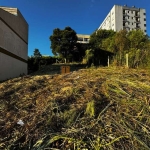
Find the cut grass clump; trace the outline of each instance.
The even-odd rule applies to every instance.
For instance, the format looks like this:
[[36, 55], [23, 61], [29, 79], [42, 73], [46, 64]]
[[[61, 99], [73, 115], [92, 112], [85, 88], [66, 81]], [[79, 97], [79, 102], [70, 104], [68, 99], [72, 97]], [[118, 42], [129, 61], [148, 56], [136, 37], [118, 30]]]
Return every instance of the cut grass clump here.
[[[17, 78], [3, 82], [0, 85], [0, 136], [0, 149], [25, 149], [30, 150], [53, 149], [69, 149], [74, 150], [78, 149], [97, 150], [121, 150], [119, 149], [130, 150], [140, 149], [149, 150], [150, 148], [150, 74], [145, 70], [139, 70], [119, 68], [99, 68], [83, 69], [66, 74], [60, 75], [47, 75], [23, 77]], [[23, 125], [17, 124], [20, 119], [24, 123]]]

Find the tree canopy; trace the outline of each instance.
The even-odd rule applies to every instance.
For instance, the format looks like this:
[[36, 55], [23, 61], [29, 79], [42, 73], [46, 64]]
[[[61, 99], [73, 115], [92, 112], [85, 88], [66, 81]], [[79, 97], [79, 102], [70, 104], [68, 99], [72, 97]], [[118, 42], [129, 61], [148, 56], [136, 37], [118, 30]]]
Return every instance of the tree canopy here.
[[[119, 32], [115, 32], [111, 30], [105, 30], [101, 29], [99, 30], [94, 32], [90, 37], [90, 43], [91, 49], [99, 49], [99, 53], [101, 53], [100, 50], [101, 49], [108, 51], [115, 53], [114, 54], [113, 60], [114, 64], [119, 65], [125, 65], [125, 56], [128, 52], [129, 58], [129, 63], [130, 67], [134, 68], [141, 67], [145, 67], [149, 65], [150, 63], [150, 40], [148, 36], [144, 34], [145, 33], [141, 30], [133, 30], [128, 32], [125, 30], [120, 30]], [[94, 60], [99, 59], [98, 57], [98, 53], [94, 56]]]
[[93, 48], [103, 48], [103, 43], [102, 45], [103, 40], [107, 39], [108, 38], [113, 37], [115, 33], [113, 30], [107, 30], [103, 29], [105, 30], [98, 30], [93, 33], [90, 37], [90, 39], [89, 43], [92, 49]]
[[35, 58], [39, 58], [43, 56], [41, 54], [39, 50], [40, 49], [35, 49], [33, 53], [33, 55]]
[[68, 59], [66, 58], [72, 57], [74, 50], [74, 48], [76, 44], [77, 39], [76, 32], [70, 27], [64, 27], [66, 28], [62, 30], [58, 28], [57, 28], [53, 30], [53, 35], [50, 36], [51, 45], [52, 53], [57, 56], [58, 55], [63, 58]]

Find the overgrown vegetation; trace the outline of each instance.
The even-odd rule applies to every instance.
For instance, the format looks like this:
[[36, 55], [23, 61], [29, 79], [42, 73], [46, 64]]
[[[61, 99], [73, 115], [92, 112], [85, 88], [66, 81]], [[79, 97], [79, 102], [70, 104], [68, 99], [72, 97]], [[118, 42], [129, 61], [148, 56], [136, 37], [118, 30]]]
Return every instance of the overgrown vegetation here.
[[[119, 68], [102, 68], [94, 69], [84, 69], [67, 74], [61, 75], [26, 76], [6, 81], [0, 84], [0, 135], [0, 149], [5, 149], [16, 150], [23, 149], [28, 150], [55, 149], [68, 149], [75, 150], [79, 149], [96, 150], [113, 150], [111, 149], [120, 150], [120, 149], [129, 150], [141, 149], [150, 150], [150, 76], [148, 71], [144, 70], [139, 70]], [[24, 124], [19, 124], [18, 120], [23, 121]]]
[[[148, 35], [145, 35], [143, 31], [139, 30], [134, 30], [127, 32], [126, 30], [122, 30], [118, 32], [115, 32], [111, 30], [97, 30], [99, 31], [95, 31], [90, 37], [90, 45], [93, 52], [99, 49], [99, 54], [103, 55], [100, 51], [100, 49], [106, 50], [111, 52], [115, 55], [114, 56], [111, 62], [113, 65], [120, 66], [125, 66], [126, 64], [126, 59], [125, 57], [127, 53], [129, 56], [129, 67], [132, 68], [145, 68], [149, 67], [150, 63], [150, 40]], [[98, 59], [98, 55], [94, 55], [94, 59]]]
[[77, 43], [76, 44], [77, 40], [76, 32], [72, 29], [70, 27], [66, 27], [63, 31], [58, 28], [54, 29], [53, 35], [50, 36], [51, 44], [52, 51], [54, 55], [58, 56], [63, 59], [67, 60], [67, 62], [82, 62], [87, 63], [88, 67], [92, 65], [90, 64], [102, 66], [106, 66], [108, 57], [110, 58], [110, 63], [116, 66], [125, 66], [126, 64], [126, 54], [128, 54], [129, 58], [128, 57], [129, 62], [128, 63], [130, 68], [149, 68], [150, 60], [150, 41], [149, 36], [145, 34], [142, 30], [134, 30], [127, 32], [126, 30], [122, 30], [118, 32], [114, 32], [113, 30], [107, 30], [103, 29], [97, 30], [91, 34], [89, 42], [89, 44], [85, 44]]

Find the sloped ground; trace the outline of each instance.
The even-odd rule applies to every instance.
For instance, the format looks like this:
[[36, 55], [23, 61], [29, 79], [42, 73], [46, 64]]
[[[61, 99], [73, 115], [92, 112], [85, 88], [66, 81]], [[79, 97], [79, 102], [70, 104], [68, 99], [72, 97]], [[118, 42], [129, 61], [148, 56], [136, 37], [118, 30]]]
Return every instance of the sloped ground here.
[[15, 150], [22, 149], [26, 150], [30, 149], [35, 150], [57, 149], [66, 150], [75, 150], [79, 149], [94, 150], [145, 150], [150, 149], [150, 77], [149, 73], [143, 70], [135, 70], [119, 68], [100, 68], [96, 69], [83, 69], [62, 75], [53, 75], [31, 76], [21, 77], [6, 81], [0, 84], [0, 145], [0, 149], [8, 149]]

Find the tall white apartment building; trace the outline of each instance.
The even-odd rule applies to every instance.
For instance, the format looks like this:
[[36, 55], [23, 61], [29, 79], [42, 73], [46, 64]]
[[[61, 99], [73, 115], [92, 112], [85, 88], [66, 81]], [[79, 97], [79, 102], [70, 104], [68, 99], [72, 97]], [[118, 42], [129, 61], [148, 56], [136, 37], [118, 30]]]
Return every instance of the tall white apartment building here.
[[108, 14], [98, 29], [104, 29], [118, 31], [125, 29], [128, 31], [139, 29], [141, 29], [146, 35], [146, 10], [141, 8], [135, 8], [135, 6], [131, 7], [129, 7], [126, 5], [122, 6], [116, 5], [115, 4]]

